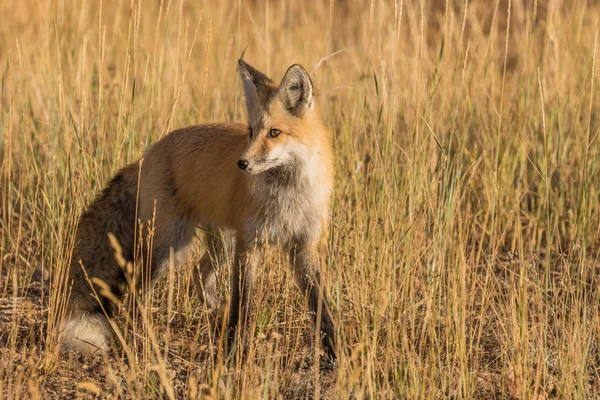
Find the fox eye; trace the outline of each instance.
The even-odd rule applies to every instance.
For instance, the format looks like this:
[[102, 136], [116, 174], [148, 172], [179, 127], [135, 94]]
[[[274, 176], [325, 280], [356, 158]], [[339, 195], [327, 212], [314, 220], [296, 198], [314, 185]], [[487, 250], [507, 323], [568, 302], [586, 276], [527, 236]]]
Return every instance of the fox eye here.
[[271, 129], [268, 135], [273, 138], [279, 136], [281, 133], [281, 131], [277, 129]]
[[249, 137], [252, 138], [253, 134], [253, 132], [252, 128], [248, 128], [249, 133]]

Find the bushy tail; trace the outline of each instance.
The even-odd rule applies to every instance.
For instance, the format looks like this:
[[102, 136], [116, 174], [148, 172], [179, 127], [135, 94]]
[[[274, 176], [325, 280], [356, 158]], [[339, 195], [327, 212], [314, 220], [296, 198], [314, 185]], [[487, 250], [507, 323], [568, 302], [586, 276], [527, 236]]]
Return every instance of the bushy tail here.
[[117, 299], [121, 299], [126, 281], [125, 274], [121, 266], [115, 261], [114, 252], [108, 238], [109, 233], [113, 234], [121, 246], [124, 258], [128, 261], [132, 261], [134, 252], [134, 244], [138, 174], [137, 162], [122, 169], [82, 215], [79, 221], [69, 274], [67, 288], [70, 292], [66, 317], [63, 327], [63, 341], [67, 346], [89, 353], [98, 349], [107, 350], [111, 332], [110, 326], [106, 317], [111, 315], [115, 306], [109, 297], [101, 296], [99, 286], [91, 283], [100, 279]]

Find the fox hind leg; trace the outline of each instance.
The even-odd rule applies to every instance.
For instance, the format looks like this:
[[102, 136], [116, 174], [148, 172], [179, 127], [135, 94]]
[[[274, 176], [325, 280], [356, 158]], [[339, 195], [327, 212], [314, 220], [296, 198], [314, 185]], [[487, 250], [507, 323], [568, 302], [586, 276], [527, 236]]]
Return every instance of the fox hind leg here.
[[214, 313], [218, 313], [220, 308], [220, 302], [216, 286], [216, 268], [225, 258], [226, 252], [223, 234], [218, 231], [208, 230], [205, 236], [206, 251], [197, 265], [193, 269], [193, 279], [197, 293], [201, 301], [205, 304], [209, 311]]

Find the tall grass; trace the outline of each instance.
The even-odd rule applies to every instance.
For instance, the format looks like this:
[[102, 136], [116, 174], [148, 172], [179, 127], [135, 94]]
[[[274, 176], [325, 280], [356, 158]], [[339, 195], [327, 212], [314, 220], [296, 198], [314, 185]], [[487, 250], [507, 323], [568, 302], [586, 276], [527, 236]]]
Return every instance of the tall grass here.
[[[600, 395], [599, 304], [600, 168], [597, 41], [600, 3], [584, 0], [537, 0], [255, 1], [22, 1], [0, 3], [0, 392], [9, 398], [77, 395], [107, 397], [192, 397], [469, 398], [593, 398]], [[193, 247], [188, 263], [176, 266], [158, 283], [142, 329], [125, 338], [122, 353], [88, 359], [58, 351], [56, 324], [61, 314], [61, 299], [56, 296], [69, 260], [78, 216], [119, 168], [138, 158], [145, 147], [175, 128], [194, 124], [245, 119], [236, 62], [239, 56], [277, 80], [291, 63], [300, 62], [310, 71], [319, 94], [318, 106], [334, 139], [336, 175], [331, 224], [323, 254], [323, 276], [342, 343], [338, 365], [333, 371], [318, 370], [311, 321], [282, 254], [273, 249], [261, 267], [255, 333], [248, 366], [222, 364], [215, 324], [194, 294], [191, 269], [205, 250], [200, 240]], [[228, 290], [228, 268], [224, 264], [217, 279], [224, 299]]]

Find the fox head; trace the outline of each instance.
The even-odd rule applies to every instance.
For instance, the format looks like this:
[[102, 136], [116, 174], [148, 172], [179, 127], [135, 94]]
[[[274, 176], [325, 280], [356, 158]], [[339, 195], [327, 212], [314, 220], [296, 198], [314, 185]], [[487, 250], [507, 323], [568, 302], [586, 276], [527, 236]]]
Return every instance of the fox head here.
[[253, 175], [280, 167], [293, 167], [306, 161], [314, 152], [322, 126], [315, 110], [312, 82], [305, 69], [297, 64], [289, 67], [279, 86], [274, 86], [272, 80], [243, 61], [238, 60], [239, 70], [243, 83], [249, 125], [248, 144], [238, 162], [239, 168]]

